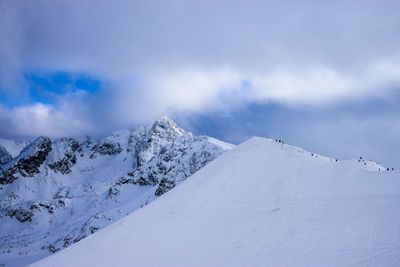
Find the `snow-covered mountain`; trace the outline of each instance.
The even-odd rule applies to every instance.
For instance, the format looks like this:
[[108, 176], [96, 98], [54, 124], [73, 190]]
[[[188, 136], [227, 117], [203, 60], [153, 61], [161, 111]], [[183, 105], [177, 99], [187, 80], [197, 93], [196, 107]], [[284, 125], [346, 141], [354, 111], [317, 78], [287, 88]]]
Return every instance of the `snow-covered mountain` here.
[[9, 154], [13, 157], [17, 157], [22, 150], [22, 149], [32, 142], [32, 140], [16, 140], [4, 139], [0, 138], [0, 146], [4, 147]]
[[224, 154], [197, 172], [183, 183], [143, 208], [64, 250], [32, 265], [36, 267], [43, 266], [400, 266], [400, 171], [387, 171], [376, 163], [360, 160], [339, 161], [321, 156], [287, 145], [282, 142], [261, 137], [255, 137]]
[[166, 117], [162, 117], [149, 127], [141, 127], [131, 131], [120, 131], [100, 140], [88, 137], [77, 140], [70, 138], [63, 138], [55, 140], [45, 137], [39, 137], [24, 148], [14, 157], [4, 147], [0, 147], [0, 263], [12, 266], [24, 265], [67, 247], [147, 204], [174, 187], [220, 155], [234, 146], [206, 136], [196, 136], [178, 127], [173, 121]]

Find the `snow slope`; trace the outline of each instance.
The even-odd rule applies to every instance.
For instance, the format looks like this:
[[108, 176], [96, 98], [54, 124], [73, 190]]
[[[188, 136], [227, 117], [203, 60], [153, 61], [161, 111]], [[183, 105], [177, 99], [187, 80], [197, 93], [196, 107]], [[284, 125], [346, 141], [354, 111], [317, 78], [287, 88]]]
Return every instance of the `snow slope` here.
[[357, 161], [339, 161], [319, 156], [285, 144], [261, 137], [255, 137], [224, 154], [200, 170], [183, 183], [151, 203], [98, 232], [62, 251], [31, 265], [35, 267], [46, 266], [400, 266], [400, 173], [396, 171], [380, 171]]
[[1, 150], [0, 159], [6, 163], [0, 166], [0, 266], [23, 266], [65, 248], [147, 204], [168, 191], [226, 151], [233, 148], [232, 145], [204, 136], [196, 136], [178, 127], [173, 121], [163, 116], [148, 127], [140, 127], [131, 131], [119, 131], [99, 140], [88, 137], [77, 140], [70, 138], [63, 138], [55, 140], [45, 137], [39, 137], [23, 149], [18, 156], [10, 160], [9, 154]]
[[30, 140], [16, 140], [4, 139], [0, 138], [0, 145], [4, 147], [12, 156], [12, 157], [16, 157], [22, 150], [24, 148], [32, 141]]
[[0, 147], [0, 170], [1, 170], [3, 166], [12, 160], [12, 156], [1, 144]]

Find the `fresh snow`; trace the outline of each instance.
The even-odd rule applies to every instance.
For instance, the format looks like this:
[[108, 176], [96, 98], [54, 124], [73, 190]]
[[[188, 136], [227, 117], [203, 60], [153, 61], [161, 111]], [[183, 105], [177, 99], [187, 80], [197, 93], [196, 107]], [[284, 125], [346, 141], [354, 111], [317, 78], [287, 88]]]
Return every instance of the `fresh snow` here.
[[0, 145], [4, 147], [7, 151], [7, 152], [11, 154], [12, 157], [16, 157], [31, 141], [27, 140], [16, 140], [4, 139], [0, 138]]
[[225, 150], [230, 150], [234, 148], [235, 146], [235, 145], [228, 143], [222, 141], [215, 138], [209, 137], [207, 137], [208, 142], [209, 142], [215, 145], [224, 149]]
[[173, 121], [166, 117], [162, 117], [149, 126], [137, 128], [131, 131], [119, 131], [99, 140], [88, 137], [78, 140], [67, 138], [52, 140], [46, 137], [40, 137], [24, 148], [17, 157], [8, 162], [9, 158], [5, 152], [0, 155], [7, 163], [0, 167], [0, 266], [24, 266], [65, 248], [151, 202], [189, 177], [198, 170], [234, 146], [205, 136], [196, 136], [178, 127]]
[[264, 137], [254, 137], [208, 164], [183, 183], [143, 208], [62, 251], [31, 265], [35, 267], [46, 266], [400, 266], [400, 171], [379, 171], [382, 166], [357, 160], [340, 161], [320, 156]]

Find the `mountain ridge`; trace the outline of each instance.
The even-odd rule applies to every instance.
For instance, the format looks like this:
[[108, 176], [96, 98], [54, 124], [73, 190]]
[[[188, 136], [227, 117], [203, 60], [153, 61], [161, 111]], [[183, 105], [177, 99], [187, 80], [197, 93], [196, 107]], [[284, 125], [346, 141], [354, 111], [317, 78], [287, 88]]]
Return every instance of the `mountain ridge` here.
[[131, 131], [118, 131], [109, 136], [97, 140], [89, 137], [78, 140], [71, 138], [52, 139], [45, 137], [39, 137], [21, 151], [19, 155], [4, 164], [0, 173], [0, 227], [5, 230], [0, 235], [0, 263], [13, 264], [25, 264], [60, 250], [80, 240], [122, 217], [143, 206], [170, 190], [217, 157], [235, 146], [203, 136], [196, 136], [180, 128], [170, 118], [162, 117], [149, 126], [139, 127]]
[[400, 205], [400, 172], [372, 170], [357, 160], [343, 162], [315, 155], [277, 141], [260, 137], [254, 137], [216, 159], [197, 172], [187, 181], [143, 208], [125, 217], [84, 240], [67, 249], [33, 264], [30, 266], [85, 266], [89, 265], [104, 266], [114, 265], [121, 266], [273, 266], [396, 266], [400, 261], [400, 245], [397, 240]]

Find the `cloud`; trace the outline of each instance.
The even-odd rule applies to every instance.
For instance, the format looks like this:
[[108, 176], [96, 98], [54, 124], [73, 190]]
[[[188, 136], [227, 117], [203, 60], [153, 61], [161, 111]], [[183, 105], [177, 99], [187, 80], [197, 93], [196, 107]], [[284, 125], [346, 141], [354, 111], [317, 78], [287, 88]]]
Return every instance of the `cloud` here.
[[102, 128], [96, 129], [95, 120], [90, 117], [92, 112], [88, 110], [84, 100], [88, 100], [85, 92], [78, 92], [71, 96], [67, 96], [68, 99], [60, 101], [58, 107], [37, 103], [32, 105], [17, 107], [10, 109], [0, 105], [0, 112], [1, 136], [11, 138], [35, 137], [40, 135], [44, 135], [57, 137], [64, 136], [78, 136], [84, 133], [94, 133], [103, 130]]
[[0, 135], [29, 135], [46, 134], [55, 136], [68, 134], [95, 133], [149, 121], [162, 114], [193, 113], [232, 109], [255, 102], [277, 102], [292, 107], [333, 105], [342, 101], [375, 98], [389, 99], [400, 83], [400, 40], [399, 33], [400, 17], [397, 12], [400, 8], [400, 1], [336, 1], [332, 2], [308, 1], [186, 1], [179, 0], [161, 1], [126, 1], [62, 0], [12, 1], [0, 0], [0, 92], [18, 97], [28, 94], [29, 89], [23, 78], [25, 72], [38, 71], [43, 73], [59, 71], [89, 75], [108, 83], [100, 93], [61, 97], [55, 105], [36, 104], [9, 109], [2, 106], [0, 117], [3, 125], [10, 125], [9, 129], [1, 131]]
[[271, 100], [290, 105], [315, 105], [319, 106], [329, 104], [333, 104], [342, 100], [355, 100], [386, 97], [392, 93], [394, 89], [400, 89], [400, 56], [394, 60], [373, 62], [368, 66], [353, 71], [348, 73], [328, 67], [323, 66], [291, 71], [279, 69], [264, 75], [255, 75], [250, 79], [254, 85], [248, 96], [251, 100]]
[[229, 109], [241, 104], [248, 104], [254, 102], [276, 102], [294, 107], [299, 105], [320, 106], [332, 105], [342, 100], [351, 101], [366, 100], [376, 98], [384, 99], [400, 88], [400, 57], [388, 60], [376, 62], [348, 73], [325, 66], [316, 66], [304, 69], [277, 68], [273, 70], [262, 72], [241, 72], [232, 68], [216, 69], [187, 69], [169, 72], [160, 72], [156, 75], [145, 76], [143, 87], [150, 91], [151, 98], [144, 102], [160, 103], [160, 110], [166, 110], [171, 109], [176, 111], [195, 112], [206, 110], [212, 111], [216, 109]]
[[53, 136], [88, 134], [99, 134], [119, 128], [131, 127], [138, 124], [148, 123], [156, 117], [166, 113], [171, 114], [191, 114], [233, 110], [254, 103], [280, 103], [292, 108], [313, 107], [318, 108], [332, 106], [341, 101], [365, 101], [373, 99], [379, 99], [383, 101], [391, 101], [390, 95], [400, 88], [400, 68], [392, 62], [381, 62], [352, 75], [341, 73], [333, 69], [323, 67], [306, 70], [277, 70], [266, 73], [243, 73], [228, 68], [211, 70], [194, 69], [176, 70], [169, 72], [158, 72], [156, 76], [152, 73], [142, 76], [135, 81], [128, 80], [123, 82], [109, 84], [107, 88], [99, 93], [72, 90], [68, 94], [58, 95], [54, 101], [54, 105], [35, 104], [11, 109], [2, 108], [1, 117], [4, 124], [12, 124], [11, 128], [14, 134], [35, 136], [43, 134]]
[[4, 1], [0, 1], [0, 35], [2, 39], [0, 43], [0, 90], [4, 90], [8, 93], [12, 93], [13, 90], [20, 90], [18, 88], [21, 84], [21, 74], [23, 62], [22, 53], [23, 35], [17, 7]]
[[212, 68], [221, 69], [230, 67], [242, 72], [267, 71], [279, 66], [298, 68], [311, 68], [317, 65], [338, 69], [356, 67], [390, 57], [399, 52], [398, 26], [400, 21], [396, 11], [400, 5], [397, 1], [354, 1], [336, 1], [332, 3], [322, 3], [318, 1], [305, 1], [301, 3], [289, 1], [228, 1], [185, 1], [179, 0], [150, 2], [121, 0], [117, 1], [69, 0], [4, 1], [0, 2], [3, 17], [0, 29], [7, 34], [2, 43], [2, 56], [11, 56], [1, 63], [5, 66], [14, 61], [10, 68], [81, 71], [92, 73], [118, 80], [152, 71], [178, 69]]

